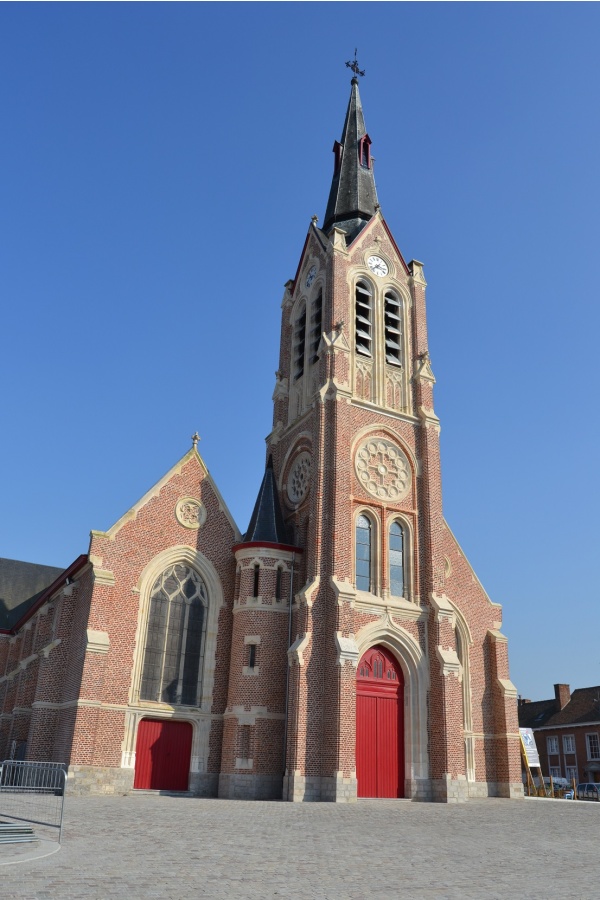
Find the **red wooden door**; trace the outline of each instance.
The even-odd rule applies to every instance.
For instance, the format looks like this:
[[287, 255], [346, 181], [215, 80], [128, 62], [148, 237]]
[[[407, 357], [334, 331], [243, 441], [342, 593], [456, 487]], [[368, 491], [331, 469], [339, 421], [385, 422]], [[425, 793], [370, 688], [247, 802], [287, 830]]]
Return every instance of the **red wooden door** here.
[[395, 798], [404, 796], [404, 736], [403, 717], [404, 681], [401, 668], [390, 652], [381, 646], [376, 646], [365, 653], [358, 666], [357, 674], [356, 725], [356, 762], [359, 797]]
[[187, 791], [188, 787], [192, 740], [192, 727], [190, 723], [173, 721], [142, 719], [139, 724], [136, 746], [134, 788], [177, 791]]

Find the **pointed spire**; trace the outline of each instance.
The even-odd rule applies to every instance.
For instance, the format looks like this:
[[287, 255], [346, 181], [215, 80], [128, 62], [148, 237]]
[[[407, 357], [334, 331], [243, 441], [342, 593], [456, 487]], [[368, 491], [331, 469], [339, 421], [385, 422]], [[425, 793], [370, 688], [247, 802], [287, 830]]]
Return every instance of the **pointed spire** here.
[[335, 225], [347, 232], [347, 242], [350, 242], [373, 216], [379, 206], [375, 184], [372, 159], [370, 152], [370, 139], [366, 132], [356, 73], [351, 82], [351, 93], [342, 135], [341, 142], [334, 143], [335, 167], [323, 228], [326, 233]]
[[248, 529], [243, 539], [244, 542], [260, 542], [280, 544], [289, 544], [287, 529], [284, 522], [274, 477], [272, 457], [269, 456], [263, 479]]

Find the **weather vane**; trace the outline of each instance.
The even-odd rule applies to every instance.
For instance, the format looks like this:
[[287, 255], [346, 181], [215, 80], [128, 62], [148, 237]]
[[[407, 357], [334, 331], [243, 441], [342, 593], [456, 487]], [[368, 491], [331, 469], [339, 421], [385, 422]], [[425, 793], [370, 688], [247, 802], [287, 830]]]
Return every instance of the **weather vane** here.
[[355, 48], [355, 57], [353, 61], [347, 61], [346, 66], [350, 68], [353, 72], [355, 77], [360, 75], [361, 77], [365, 75], [365, 70], [360, 70], [357, 59], [357, 48]]

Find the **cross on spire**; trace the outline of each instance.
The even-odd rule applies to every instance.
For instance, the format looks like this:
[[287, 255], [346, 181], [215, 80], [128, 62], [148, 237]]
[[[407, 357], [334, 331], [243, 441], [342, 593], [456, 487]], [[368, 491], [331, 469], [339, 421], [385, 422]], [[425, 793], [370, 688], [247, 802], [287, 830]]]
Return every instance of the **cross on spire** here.
[[362, 78], [365, 74], [365, 70], [361, 70], [358, 65], [357, 58], [357, 48], [355, 48], [355, 56], [354, 60], [345, 62], [345, 66], [350, 68], [353, 71], [355, 79], [359, 74]]
[[193, 447], [197, 447], [198, 442], [200, 439], [200, 437], [197, 430], [191, 438], [193, 446]]

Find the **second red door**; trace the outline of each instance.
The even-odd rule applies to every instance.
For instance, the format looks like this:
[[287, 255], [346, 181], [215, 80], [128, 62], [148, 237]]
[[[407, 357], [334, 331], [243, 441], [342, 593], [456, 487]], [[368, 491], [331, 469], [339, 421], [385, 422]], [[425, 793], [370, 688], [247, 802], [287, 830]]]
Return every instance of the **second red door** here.
[[192, 741], [192, 727], [190, 723], [173, 721], [142, 719], [139, 724], [136, 746], [134, 788], [175, 791], [188, 791]]

